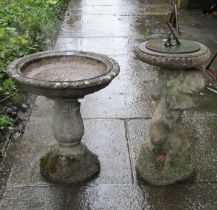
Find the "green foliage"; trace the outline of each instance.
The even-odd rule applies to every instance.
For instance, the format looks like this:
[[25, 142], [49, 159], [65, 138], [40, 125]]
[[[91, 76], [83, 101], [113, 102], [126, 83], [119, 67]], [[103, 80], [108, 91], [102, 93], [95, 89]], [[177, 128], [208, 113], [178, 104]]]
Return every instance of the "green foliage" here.
[[1, 143], [4, 139], [4, 137], [8, 132], [9, 130], [13, 128], [15, 124], [14, 120], [9, 117], [5, 115], [0, 115], [0, 141]]
[[[7, 65], [14, 60], [25, 55], [37, 52], [42, 50], [46, 46], [50, 44], [53, 40], [53, 36], [59, 16], [63, 7], [70, 0], [4, 0], [0, 0], [0, 107], [5, 100], [9, 100], [17, 104], [20, 102], [20, 97], [13, 80], [7, 77], [6, 71]], [[8, 119], [4, 116], [0, 116], [0, 123], [6, 122], [3, 126], [3, 133], [0, 129], [0, 137], [5, 131], [4, 127], [10, 126], [11, 125], [6, 123]]]

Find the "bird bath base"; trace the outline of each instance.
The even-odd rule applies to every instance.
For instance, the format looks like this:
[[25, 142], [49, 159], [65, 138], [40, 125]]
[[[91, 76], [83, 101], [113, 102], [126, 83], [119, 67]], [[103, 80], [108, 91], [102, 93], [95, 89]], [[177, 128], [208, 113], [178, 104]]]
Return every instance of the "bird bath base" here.
[[48, 152], [45, 156], [41, 158], [40, 163], [40, 171], [42, 176], [48, 180], [57, 183], [66, 183], [73, 184], [86, 181], [95, 176], [99, 172], [100, 168], [100, 163], [96, 155], [91, 152], [85, 145], [81, 144], [77, 146], [70, 148], [59, 148], [59, 146], [53, 147], [50, 152]]
[[[159, 160], [160, 158], [161, 154], [156, 152], [156, 153], [150, 150], [150, 148], [154, 149], [152, 144], [150, 138], [149, 138], [145, 140], [145, 143], [140, 150], [139, 158], [137, 160], [136, 169], [138, 176], [148, 183], [154, 185], [167, 185], [172, 184], [178, 181], [182, 181], [193, 175], [195, 171], [195, 167], [192, 165], [191, 158], [190, 154], [191, 154], [190, 150], [191, 148], [186, 138], [182, 143], [182, 145], [186, 144], [182, 152], [175, 157], [173, 161], [172, 165], [168, 164], [169, 162], [168, 160], [167, 163], [168, 165], [161, 166], [159, 161], [159, 165], [155, 162], [159, 155]], [[162, 156], [163, 158], [163, 153]]]
[[99, 172], [100, 168], [100, 164], [98, 159], [96, 155], [91, 152], [83, 143], [80, 143], [84, 132], [84, 127], [80, 112], [80, 103], [76, 100], [54, 100], [54, 111], [52, 125], [53, 134], [58, 143], [52, 147], [50, 151], [41, 159], [40, 164], [40, 169], [42, 176], [51, 181], [58, 183], [76, 183], [85, 181], [92, 177]]

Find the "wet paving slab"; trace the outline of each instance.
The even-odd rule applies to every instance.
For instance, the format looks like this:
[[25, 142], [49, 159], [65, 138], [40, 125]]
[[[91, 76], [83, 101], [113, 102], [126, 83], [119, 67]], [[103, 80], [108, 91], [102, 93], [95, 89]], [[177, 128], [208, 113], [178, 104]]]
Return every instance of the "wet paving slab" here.
[[66, 16], [65, 20], [64, 20], [62, 29], [59, 36], [61, 38], [76, 38], [99, 37], [97, 38], [104, 37], [123, 37], [144, 38], [144, 33], [148, 33], [151, 31], [156, 34], [163, 33], [162, 21], [164, 24], [168, 18], [168, 15], [162, 14], [157, 15], [151, 14], [147, 14], [143, 16], [135, 16], [131, 17], [127, 16], [118, 16], [104, 15], [100, 15], [84, 16], [74, 15], [70, 16], [70, 15]]
[[76, 38], [59, 38], [54, 49], [57, 50], [59, 49], [64, 50], [76, 50], [93, 52], [110, 55], [122, 55], [133, 54], [134, 47], [135, 48], [142, 40], [138, 39], [121, 37], [105, 37], [101, 38], [97, 37], [90, 37], [86, 38], [80, 38], [82, 39]]
[[[97, 154], [101, 164], [101, 171], [96, 179], [89, 183], [90, 185], [107, 184], [128, 184], [132, 183], [131, 169], [130, 164], [127, 142], [125, 138], [125, 128], [123, 120], [99, 120], [85, 120], [85, 134], [82, 141], [88, 146], [90, 150]], [[51, 129], [51, 119], [47, 117], [42, 118], [36, 117], [31, 119], [28, 125], [18, 152], [17, 157], [14, 162], [7, 185], [8, 187], [25, 186], [46, 186], [51, 184], [41, 177], [39, 165], [40, 159], [49, 149], [49, 147], [55, 143]]]
[[204, 117], [208, 119], [211, 118], [216, 118], [217, 116], [217, 105], [216, 107], [217, 94], [214, 92], [209, 90], [208, 88], [213, 87], [213, 83], [212, 83], [208, 81], [207, 84], [207, 85], [203, 91], [196, 97], [195, 98], [195, 104], [192, 110], [188, 110], [186, 113], [186, 116], [197, 117]]
[[210, 184], [181, 184], [165, 187], [152, 187], [142, 183], [139, 188], [133, 185], [103, 185], [92, 187], [80, 186], [70, 187], [24, 187], [8, 188], [6, 192], [3, 200], [0, 205], [0, 209], [9, 210], [19, 210], [17, 209], [27, 210], [31, 209], [35, 210], [42, 209], [51, 210], [55, 209], [62, 210], [90, 210], [88, 209], [100, 210], [104, 209], [108, 210], [112, 210], [116, 209], [121, 210], [156, 210], [160, 209], [165, 210], [171, 210], [175, 209], [180, 210], [197, 210], [199, 209], [214, 210], [217, 204], [215, 191], [217, 190], [216, 185]]
[[86, 1], [81, 5], [77, 4], [74, 6], [72, 1], [69, 7], [69, 13], [73, 14], [92, 15], [96, 15], [94, 14], [101, 15], [113, 15], [130, 16], [134, 16], [143, 15], [148, 12], [153, 13], [159, 14], [160, 13], [167, 13], [169, 12], [169, 8], [167, 2], [166, 4], [164, 0], [161, 4], [159, 2], [153, 7], [151, 3], [147, 8], [147, 4], [146, 1], [136, 1], [135, 3], [131, 1], [123, 1], [109, 2], [102, 1], [99, 4], [97, 0], [96, 2], [91, 1], [93, 2]]
[[[156, 187], [148, 185], [137, 178], [135, 170], [135, 163], [141, 144], [148, 135], [148, 126], [156, 104], [150, 97], [153, 85], [157, 79], [156, 68], [143, 63], [136, 58], [133, 51], [138, 44], [153, 35], [157, 37], [163, 34], [165, 36], [167, 30], [164, 24], [168, 17], [169, 6], [168, 1], [152, 0], [112, 0], [108, 1], [98, 0], [73, 0], [70, 4], [54, 49], [59, 50], [74, 50], [91, 51], [105, 54], [117, 60], [121, 68], [120, 74], [108, 87], [81, 100], [81, 107], [85, 125], [85, 133], [83, 140], [93, 152], [97, 154], [101, 163], [101, 170], [97, 177], [84, 184], [63, 186], [50, 183], [41, 177], [39, 169], [39, 159], [49, 150], [49, 146], [55, 143], [51, 130], [52, 101], [42, 97], [38, 97], [24, 135], [18, 148], [7, 184], [5, 192], [0, 204], [0, 210], [36, 210], [40, 209], [53, 210], [117, 210], [175, 210], [196, 210], [200, 209], [213, 210], [217, 208], [217, 194], [216, 141], [217, 131], [216, 127], [217, 117], [216, 95], [205, 90], [198, 95], [194, 109], [185, 113], [183, 117], [186, 131], [190, 141], [196, 144], [192, 155], [197, 167], [196, 174], [192, 180], [166, 187]], [[192, 14], [188, 12], [181, 18], [183, 36], [207, 44], [214, 52], [217, 32], [213, 25], [216, 21], [210, 17], [200, 17], [197, 12]]]
[[[147, 118], [152, 116], [153, 110], [155, 106], [155, 102], [151, 99], [150, 94], [148, 97], [146, 93], [149, 92], [152, 87], [152, 83], [145, 83], [144, 85], [132, 86], [123, 84], [122, 88], [126, 91], [118, 92], [111, 92], [112, 88], [102, 91], [93, 95], [88, 96], [83, 100], [82, 107], [82, 113], [85, 118], [125, 118], [137, 118], [142, 117]], [[122, 84], [120, 82], [116, 87], [118, 87]], [[113, 88], [116, 89], [114, 84]]]
[[5, 194], [5, 198], [2, 201], [0, 205], [0, 209], [5, 210], [36, 210], [42, 209], [45, 210], [52, 210], [56, 209], [60, 210], [64, 210], [64, 193], [54, 187], [35, 187], [25, 186], [27, 187], [22, 187], [8, 188]]
[[[193, 183], [217, 183], [217, 172], [216, 161], [217, 153], [216, 149], [217, 145], [216, 138], [217, 133], [216, 124], [216, 118], [205, 119], [201, 117], [193, 118], [183, 118], [187, 138], [189, 138], [189, 142], [195, 147], [192, 150], [192, 160], [195, 164], [196, 169], [196, 173], [194, 177]], [[129, 144], [130, 152], [130, 156], [133, 170], [134, 180], [136, 180], [135, 163], [138, 156], [140, 146], [146, 139], [148, 135], [148, 129], [149, 121], [141, 119], [131, 120], [127, 121], [127, 133]]]

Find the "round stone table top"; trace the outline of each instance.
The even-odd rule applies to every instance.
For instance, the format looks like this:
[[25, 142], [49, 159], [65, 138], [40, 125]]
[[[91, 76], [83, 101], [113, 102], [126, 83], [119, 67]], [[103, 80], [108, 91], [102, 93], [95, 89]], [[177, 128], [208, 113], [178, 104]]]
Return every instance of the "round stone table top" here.
[[[142, 43], [136, 48], [135, 53], [140, 60], [151, 65], [157, 66], [168, 69], [178, 69], [182, 70], [186, 69], [190, 69], [194, 68], [203, 64], [208, 60], [210, 56], [210, 52], [208, 48], [204, 45], [197, 42], [182, 40], [180, 40], [181, 42], [186, 43], [191, 43], [191, 46], [198, 46], [197, 50], [193, 50], [185, 53], [184, 51], [180, 53], [179, 51], [175, 52], [175, 50], [171, 50], [171, 52], [165, 52], [161, 51], [161, 50], [157, 51], [157, 50], [153, 48], [152, 50], [150, 47], [150, 43], [152, 47], [154, 42], [154, 40], [150, 40]], [[156, 43], [159, 43], [159, 40], [156, 40]]]

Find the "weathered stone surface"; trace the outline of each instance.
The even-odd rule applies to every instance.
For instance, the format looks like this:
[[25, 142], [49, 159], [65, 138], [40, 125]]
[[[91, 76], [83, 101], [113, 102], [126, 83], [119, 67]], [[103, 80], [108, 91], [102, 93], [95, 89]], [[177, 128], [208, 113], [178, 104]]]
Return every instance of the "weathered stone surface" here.
[[[195, 43], [199, 46], [199, 50], [196, 51], [192, 53], [186, 52], [188, 53], [173, 53], [167, 52], [169, 53], [161, 52], [159, 49], [159, 52], [155, 50], [149, 49], [148, 45], [151, 40], [150, 40], [140, 44], [136, 49], [135, 52], [138, 58], [144, 62], [154, 66], [158, 66], [165, 69], [174, 70], [190, 70], [195, 68], [196, 67], [200, 66], [206, 62], [207, 62], [210, 56], [210, 52], [208, 48], [206, 46], [199, 43]], [[190, 45], [191, 45], [191, 41], [188, 43], [184, 43]], [[180, 41], [182, 42], [181, 38]]]

